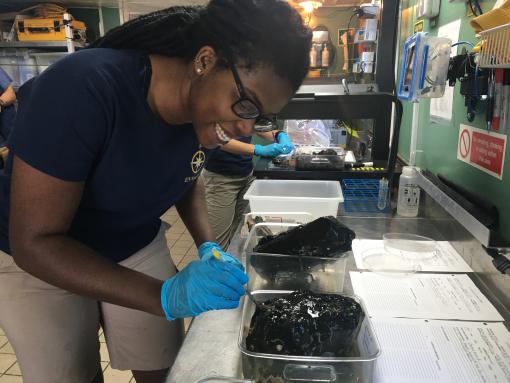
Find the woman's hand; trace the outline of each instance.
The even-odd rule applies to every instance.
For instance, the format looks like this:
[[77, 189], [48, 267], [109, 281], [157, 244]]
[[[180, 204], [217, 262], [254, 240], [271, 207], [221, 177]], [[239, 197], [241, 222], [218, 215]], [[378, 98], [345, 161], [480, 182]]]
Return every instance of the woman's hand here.
[[161, 304], [167, 320], [195, 316], [210, 310], [233, 309], [238, 307], [240, 298], [245, 294], [243, 286], [248, 280], [246, 274], [237, 267], [226, 262], [214, 259], [194, 261], [173, 277], [164, 282], [161, 291]]

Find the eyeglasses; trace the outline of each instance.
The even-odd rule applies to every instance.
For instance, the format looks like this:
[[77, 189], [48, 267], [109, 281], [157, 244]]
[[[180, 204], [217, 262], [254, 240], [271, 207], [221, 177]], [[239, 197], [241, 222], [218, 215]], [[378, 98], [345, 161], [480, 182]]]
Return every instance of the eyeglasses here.
[[268, 116], [262, 114], [260, 108], [252, 99], [248, 97], [240, 79], [239, 75], [235, 66], [232, 62], [228, 62], [233, 75], [236, 86], [240, 96], [238, 100], [231, 105], [232, 110], [239, 118], [246, 119], [255, 119], [254, 131], [259, 132], [265, 132], [273, 130], [276, 123], [276, 116], [272, 117]]

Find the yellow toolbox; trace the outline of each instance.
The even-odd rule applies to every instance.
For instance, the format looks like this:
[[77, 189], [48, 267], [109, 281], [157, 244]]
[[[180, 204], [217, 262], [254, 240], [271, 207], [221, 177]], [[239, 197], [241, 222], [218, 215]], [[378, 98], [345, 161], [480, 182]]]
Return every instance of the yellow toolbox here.
[[[16, 20], [16, 24], [17, 36], [19, 41], [66, 41], [66, 36], [63, 18], [32, 18], [30, 19], [26, 19]], [[73, 30], [73, 40], [85, 42], [85, 35], [86, 27], [84, 23], [76, 20], [71, 20], [71, 26]]]

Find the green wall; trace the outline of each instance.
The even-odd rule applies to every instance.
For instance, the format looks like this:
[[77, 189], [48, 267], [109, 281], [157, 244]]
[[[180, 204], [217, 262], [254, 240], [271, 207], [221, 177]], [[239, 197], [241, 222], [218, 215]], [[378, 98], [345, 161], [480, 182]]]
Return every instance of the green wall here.
[[99, 26], [99, 16], [97, 8], [78, 8], [68, 8], [68, 10], [73, 16], [77, 20], [84, 22], [87, 28], [86, 34], [87, 36], [87, 41], [90, 42], [94, 41], [100, 37]]
[[111, 29], [115, 27], [120, 25], [119, 10], [120, 9], [116, 8], [102, 7], [103, 19], [104, 29], [105, 33], [109, 31]]
[[[418, 150], [423, 151], [417, 153], [417, 165], [422, 168], [426, 168], [434, 173], [440, 173], [459, 185], [489, 201], [498, 207], [500, 220], [500, 234], [510, 242], [510, 176], [509, 149], [507, 148], [502, 181], [457, 159], [457, 144], [460, 124], [464, 124], [479, 128], [485, 128], [484, 102], [478, 105], [482, 113], [477, 114], [475, 119], [471, 124], [467, 121], [464, 99], [459, 93], [458, 81], [454, 91], [453, 114], [452, 121], [441, 123], [430, 121], [430, 101], [426, 99], [420, 100], [420, 111], [418, 133]], [[457, 2], [452, 3], [443, 0], [436, 25], [432, 26], [429, 21], [425, 21], [425, 31], [437, 36], [438, 27], [461, 18], [461, 24], [459, 40], [466, 40], [476, 43], [475, 33], [469, 24], [470, 17], [467, 16], [466, 4]], [[402, 158], [409, 159], [409, 151], [412, 116], [412, 105], [408, 102], [404, 102], [404, 112], [399, 143], [399, 153]], [[403, 47], [405, 39], [413, 33], [412, 29], [415, 21], [412, 7], [416, 4], [416, 0], [402, 0], [402, 26], [400, 36], [399, 46]], [[495, 1], [482, 1], [483, 11], [491, 9]], [[401, 69], [401, 56], [397, 68]], [[459, 47], [459, 53], [463, 47]]]
[[[69, 11], [76, 19], [85, 23], [87, 27], [87, 39], [90, 43], [100, 37], [99, 24], [99, 12], [97, 8], [85, 8], [78, 7], [74, 8], [69, 8]], [[118, 8], [101, 7], [103, 16], [104, 33], [117, 26], [120, 25], [119, 12]]]

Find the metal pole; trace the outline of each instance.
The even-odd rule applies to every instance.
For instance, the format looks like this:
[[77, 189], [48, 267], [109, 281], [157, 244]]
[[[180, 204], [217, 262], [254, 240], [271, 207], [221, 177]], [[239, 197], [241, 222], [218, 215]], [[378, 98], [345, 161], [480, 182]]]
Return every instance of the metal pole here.
[[73, 39], [73, 33], [71, 24], [72, 18], [71, 14], [66, 12], [63, 16], [66, 39], [67, 49], [69, 53], [73, 53], [75, 50]]
[[417, 141], [417, 134], [419, 123], [419, 115], [420, 107], [419, 100], [413, 101], [413, 110], [411, 132], [410, 149], [410, 153], [409, 166], [415, 166], [416, 164]]

